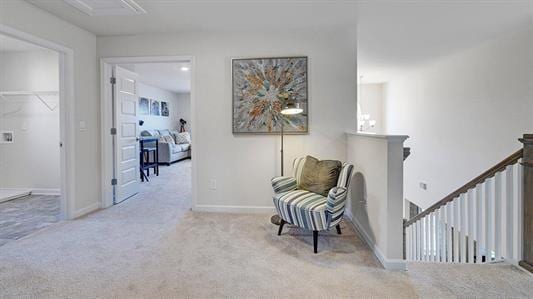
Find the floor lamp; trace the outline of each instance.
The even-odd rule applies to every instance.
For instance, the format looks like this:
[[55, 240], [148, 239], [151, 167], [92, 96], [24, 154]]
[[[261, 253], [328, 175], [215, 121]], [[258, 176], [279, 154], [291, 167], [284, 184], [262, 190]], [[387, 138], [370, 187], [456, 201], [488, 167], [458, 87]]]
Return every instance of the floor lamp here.
[[[299, 114], [303, 112], [303, 110], [298, 103], [293, 100], [288, 100], [281, 110], [282, 118], [285, 118], [285, 115], [295, 115]], [[282, 119], [281, 124], [281, 147], [280, 151], [281, 155], [281, 176], [285, 175], [284, 174], [284, 119]], [[271, 217], [271, 221], [273, 224], [280, 225], [281, 219], [279, 215], [276, 214]]]

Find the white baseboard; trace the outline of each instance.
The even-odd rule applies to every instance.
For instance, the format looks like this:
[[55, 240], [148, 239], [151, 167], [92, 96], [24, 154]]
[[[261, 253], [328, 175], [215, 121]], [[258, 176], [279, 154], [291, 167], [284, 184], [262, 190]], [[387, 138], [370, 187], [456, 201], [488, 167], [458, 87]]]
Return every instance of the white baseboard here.
[[385, 269], [390, 270], [399, 270], [403, 271], [407, 270], [407, 265], [405, 260], [399, 259], [388, 259], [383, 255], [381, 250], [375, 244], [368, 235], [368, 233], [364, 230], [362, 226], [356, 218], [346, 209], [345, 215], [348, 221], [357, 232], [362, 236], [364, 240], [373, 252]]
[[272, 213], [276, 213], [275, 207], [271, 206], [238, 206], [216, 205], [197, 205], [191, 209], [194, 211], [203, 212], [208, 212], [231, 213], [244, 213], [242, 214], [251, 213], [259, 213], [263, 214]]
[[72, 219], [78, 218], [85, 215], [97, 210], [100, 208], [100, 202], [96, 202], [86, 207], [80, 209], [74, 212], [72, 216]]
[[48, 188], [31, 188], [33, 196], [34, 195], [54, 195], [58, 196], [61, 195], [60, 189], [58, 188], [52, 188], [54, 189]]

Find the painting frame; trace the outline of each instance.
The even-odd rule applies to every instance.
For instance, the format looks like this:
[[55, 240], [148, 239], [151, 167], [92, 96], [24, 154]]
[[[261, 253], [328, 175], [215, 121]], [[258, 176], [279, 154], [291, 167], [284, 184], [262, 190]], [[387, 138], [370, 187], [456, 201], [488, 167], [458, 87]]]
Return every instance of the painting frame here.
[[[161, 112], [160, 101], [152, 99], [150, 99], [150, 115], [153, 116], [161, 116]], [[157, 106], [157, 110], [156, 111], [155, 106]]]
[[170, 115], [168, 102], [164, 101], [160, 101], [160, 112], [162, 117], [169, 117]]
[[308, 135], [310, 132], [309, 126], [310, 120], [310, 116], [309, 109], [310, 111], [309, 78], [309, 57], [305, 55], [297, 55], [295, 56], [278, 56], [256, 57], [236, 57], [231, 59], [231, 64], [230, 68], [231, 72], [231, 82], [232, 86], [231, 90], [232, 112], [232, 134], [237, 135], [280, 135], [282, 130], [278, 129], [271, 132], [257, 131], [254, 132], [250, 131], [242, 131], [236, 130], [235, 99], [235, 62], [244, 61], [263, 60], [296, 59], [300, 59], [304, 60], [305, 66], [305, 80], [302, 82], [305, 86], [305, 94], [304, 111], [302, 115], [305, 116], [305, 125], [304, 130], [296, 131], [284, 130], [284, 135]]
[[138, 111], [139, 115], [150, 115], [150, 99], [148, 98], [143, 97], [139, 97], [139, 106]]

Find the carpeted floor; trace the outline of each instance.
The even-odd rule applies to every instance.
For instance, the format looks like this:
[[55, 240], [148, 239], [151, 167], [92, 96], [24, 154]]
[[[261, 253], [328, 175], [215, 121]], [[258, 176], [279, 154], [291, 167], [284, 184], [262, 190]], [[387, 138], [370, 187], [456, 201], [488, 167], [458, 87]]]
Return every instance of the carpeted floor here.
[[[533, 276], [509, 265], [460, 265], [410, 264], [408, 272], [393, 272], [382, 269], [367, 247], [347, 224], [343, 223], [343, 235], [337, 235], [333, 232], [320, 238], [319, 254], [313, 254], [311, 234], [291, 227], [281, 236], [276, 236], [277, 228], [269, 223], [270, 215], [223, 214], [190, 212], [190, 161], [186, 160], [160, 170], [162, 175], [143, 185], [141, 194], [121, 204], [74, 221], [66, 221], [52, 225], [33, 234], [0, 247], [0, 297], [49, 298], [214, 298], [226, 297], [241, 298], [274, 297], [284, 298], [324, 297], [506, 297], [525, 298], [533, 295]], [[151, 186], [155, 191], [147, 192]]]

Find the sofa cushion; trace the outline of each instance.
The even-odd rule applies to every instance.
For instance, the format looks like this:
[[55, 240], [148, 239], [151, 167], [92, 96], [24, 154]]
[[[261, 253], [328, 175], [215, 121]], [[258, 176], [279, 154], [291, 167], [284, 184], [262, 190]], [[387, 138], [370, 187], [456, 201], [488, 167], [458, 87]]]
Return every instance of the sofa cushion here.
[[163, 135], [159, 137], [159, 142], [168, 143], [172, 145], [175, 145], [175, 142], [172, 136], [168, 135]]
[[323, 160], [321, 161], [311, 156], [307, 156], [303, 166], [299, 188], [305, 190], [319, 194], [323, 196], [327, 196], [330, 189], [331, 189], [337, 185], [338, 178], [343, 164], [339, 161], [333, 160]]
[[191, 140], [189, 132], [181, 132], [183, 133], [178, 133], [176, 136], [176, 143], [179, 144], [190, 144], [191, 142]]
[[190, 144], [180, 144], [176, 146], [182, 147], [181, 148], [181, 150], [184, 151], [188, 151], [190, 148]]
[[160, 135], [158, 130], [145, 130], [141, 132], [141, 136], [148, 136], [155, 137], [159, 137]]
[[273, 198], [275, 206], [280, 216], [285, 220], [293, 224], [309, 230], [326, 230], [328, 227], [326, 214], [327, 198], [318, 194], [304, 190], [295, 190], [277, 194]]
[[162, 136], [171, 136], [170, 131], [168, 129], [164, 129], [162, 130], [158, 130], [158, 131], [161, 137]]

